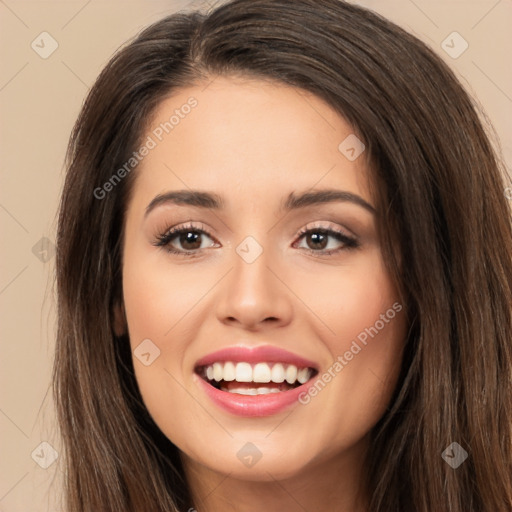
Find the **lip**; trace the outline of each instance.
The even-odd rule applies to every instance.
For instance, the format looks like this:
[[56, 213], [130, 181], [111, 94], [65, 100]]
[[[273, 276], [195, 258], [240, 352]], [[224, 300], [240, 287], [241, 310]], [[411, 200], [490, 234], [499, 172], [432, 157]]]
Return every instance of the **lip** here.
[[194, 375], [200, 386], [212, 401], [227, 412], [240, 416], [251, 417], [261, 417], [268, 416], [279, 413], [293, 404], [299, 404], [299, 394], [306, 392], [310, 386], [313, 385], [314, 377], [306, 383], [288, 391], [283, 391], [279, 393], [262, 395], [243, 395], [219, 390], [212, 386], [196, 374]]
[[293, 364], [298, 367], [310, 367], [318, 371], [318, 365], [312, 361], [280, 348], [268, 345], [251, 348], [240, 346], [229, 347], [206, 355], [196, 362], [195, 367], [206, 366], [218, 362], [225, 362], [229, 361], [236, 362], [247, 362], [252, 364], [260, 362], [264, 362]]
[[211, 385], [195, 372], [194, 376], [200, 388], [217, 406], [234, 415], [248, 417], [262, 417], [276, 414], [297, 403], [300, 394], [306, 392], [313, 383], [318, 372], [318, 365], [314, 362], [285, 350], [268, 345], [253, 348], [237, 346], [220, 350], [207, 355], [196, 362], [195, 369], [218, 362], [247, 362], [252, 364], [260, 362], [270, 362], [292, 364], [298, 367], [312, 367], [316, 372], [309, 381], [292, 389], [278, 393], [274, 393], [259, 395], [244, 395], [220, 390]]

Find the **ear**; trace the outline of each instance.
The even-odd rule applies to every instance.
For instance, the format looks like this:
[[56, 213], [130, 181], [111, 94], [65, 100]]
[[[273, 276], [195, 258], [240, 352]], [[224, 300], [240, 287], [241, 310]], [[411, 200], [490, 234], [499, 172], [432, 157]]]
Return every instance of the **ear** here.
[[115, 303], [113, 310], [113, 322], [114, 332], [117, 337], [119, 337], [127, 333], [127, 323], [125, 311], [123, 302], [121, 301]]

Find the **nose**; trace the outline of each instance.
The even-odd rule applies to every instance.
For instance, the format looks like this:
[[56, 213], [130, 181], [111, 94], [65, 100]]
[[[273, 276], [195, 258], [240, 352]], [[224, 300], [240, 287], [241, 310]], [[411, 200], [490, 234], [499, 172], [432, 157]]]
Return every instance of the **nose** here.
[[280, 266], [275, 261], [271, 261], [270, 251], [263, 250], [263, 252], [255, 261], [248, 263], [234, 251], [233, 256], [233, 268], [222, 282], [222, 288], [218, 297], [216, 312], [218, 320], [225, 324], [236, 325], [245, 330], [255, 331], [264, 328], [285, 326], [291, 321], [293, 310], [292, 299], [293, 295], [286, 283], [286, 279], [279, 271]]

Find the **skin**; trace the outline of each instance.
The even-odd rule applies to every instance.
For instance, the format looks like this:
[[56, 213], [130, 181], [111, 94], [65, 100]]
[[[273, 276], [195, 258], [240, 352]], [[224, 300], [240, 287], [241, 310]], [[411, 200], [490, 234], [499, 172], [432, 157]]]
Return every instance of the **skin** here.
[[[397, 314], [307, 405], [298, 404], [270, 417], [247, 418], [236, 416], [218, 408], [200, 389], [194, 367], [198, 359], [214, 351], [237, 344], [252, 347], [265, 344], [278, 346], [316, 362], [323, 374], [350, 348], [352, 341], [400, 299], [384, 264], [374, 214], [351, 201], [315, 205], [286, 213], [278, 209], [289, 194], [329, 188], [351, 192], [373, 205], [368, 172], [363, 155], [351, 163], [338, 149], [338, 144], [355, 131], [328, 105], [315, 96], [284, 85], [248, 79], [218, 77], [207, 87], [203, 84], [176, 91], [159, 106], [146, 136], [192, 96], [199, 103], [140, 163], [126, 215], [123, 266], [124, 311], [133, 351], [144, 339], [150, 339], [161, 353], [148, 367], [134, 357], [136, 376], [146, 407], [163, 433], [179, 448], [198, 512], [301, 511], [306, 510], [365, 511], [368, 492], [362, 484], [369, 431], [383, 415], [395, 387], [400, 366], [405, 330], [404, 312]], [[185, 205], [161, 204], [145, 216], [147, 205], [160, 193], [193, 188], [223, 195], [226, 206], [218, 211]], [[175, 255], [155, 245], [159, 234], [189, 223], [210, 233], [200, 237], [196, 257]], [[326, 256], [310, 237], [297, 237], [304, 227], [336, 229], [357, 238], [361, 246], [352, 250], [330, 236], [327, 249], [341, 249]], [[264, 252], [250, 265], [234, 250], [248, 236], [253, 236]], [[256, 445], [263, 457], [251, 468], [242, 464], [236, 454], [248, 441]], [[172, 247], [185, 250], [177, 236]]]

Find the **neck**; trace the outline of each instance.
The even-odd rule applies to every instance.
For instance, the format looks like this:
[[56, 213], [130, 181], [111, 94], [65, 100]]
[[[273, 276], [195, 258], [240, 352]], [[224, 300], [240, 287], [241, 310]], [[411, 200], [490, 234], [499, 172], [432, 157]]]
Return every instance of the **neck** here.
[[208, 468], [182, 454], [183, 463], [195, 508], [198, 512], [252, 512], [257, 509], [267, 512], [303, 512], [307, 510], [322, 510], [330, 512], [368, 512], [367, 495], [364, 488], [364, 456], [367, 446], [367, 440], [362, 440], [359, 444], [354, 446], [348, 451], [329, 459], [310, 463], [299, 472], [290, 477], [282, 478], [269, 472], [257, 475], [257, 480], [249, 480], [236, 477], [233, 473], [223, 474]]

